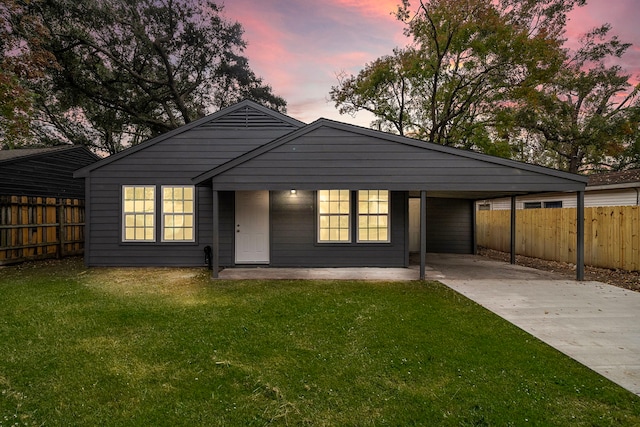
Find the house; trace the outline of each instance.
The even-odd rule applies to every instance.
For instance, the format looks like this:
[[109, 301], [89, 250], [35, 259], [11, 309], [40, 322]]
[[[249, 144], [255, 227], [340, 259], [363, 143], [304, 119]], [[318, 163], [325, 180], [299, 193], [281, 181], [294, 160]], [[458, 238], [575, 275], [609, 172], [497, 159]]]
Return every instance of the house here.
[[325, 119], [306, 124], [247, 100], [76, 171], [75, 176], [85, 178], [87, 198], [86, 265], [95, 266], [203, 266], [205, 249], [211, 247], [213, 276], [217, 278], [218, 268], [251, 265], [286, 267], [408, 266], [410, 225], [409, 200], [418, 199], [421, 278], [424, 274], [426, 252], [475, 253], [475, 200], [542, 192], [575, 192], [579, 204], [586, 184], [586, 178], [550, 169], [456, 149]]
[[73, 178], [73, 172], [100, 159], [99, 157], [83, 146], [75, 146], [68, 145], [56, 147], [27, 149], [0, 150], [0, 196], [24, 196], [84, 199], [84, 183], [80, 180]]
[[[640, 206], [640, 169], [633, 170], [608, 172], [590, 175], [585, 190], [585, 207], [612, 206]], [[561, 193], [559, 192], [528, 195], [517, 198], [516, 209], [549, 208], [576, 208], [576, 202], [575, 197], [568, 193]], [[475, 207], [479, 210], [497, 210], [510, 209], [510, 199], [506, 198], [488, 200], [480, 200]]]

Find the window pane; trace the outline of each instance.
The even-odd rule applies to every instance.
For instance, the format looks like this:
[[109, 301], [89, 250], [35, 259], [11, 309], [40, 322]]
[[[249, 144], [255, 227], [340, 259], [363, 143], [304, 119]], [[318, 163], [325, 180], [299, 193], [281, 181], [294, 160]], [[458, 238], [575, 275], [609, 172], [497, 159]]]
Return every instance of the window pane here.
[[184, 193], [184, 199], [193, 201], [194, 199], [193, 195], [194, 193], [194, 189], [191, 187], [187, 187], [183, 189]]
[[165, 187], [163, 193], [163, 231], [164, 240], [179, 241], [194, 241], [194, 220], [193, 216], [194, 208], [194, 189], [192, 186], [184, 187], [173, 186], [175, 187]]
[[318, 200], [318, 241], [323, 242], [346, 242], [350, 241], [350, 190], [319, 190], [317, 194]]
[[359, 207], [358, 214], [358, 240], [364, 242], [389, 242], [389, 194], [388, 190], [362, 190], [358, 192]]
[[153, 241], [155, 234], [154, 224], [155, 204], [155, 187], [151, 186], [123, 186], [123, 241]]

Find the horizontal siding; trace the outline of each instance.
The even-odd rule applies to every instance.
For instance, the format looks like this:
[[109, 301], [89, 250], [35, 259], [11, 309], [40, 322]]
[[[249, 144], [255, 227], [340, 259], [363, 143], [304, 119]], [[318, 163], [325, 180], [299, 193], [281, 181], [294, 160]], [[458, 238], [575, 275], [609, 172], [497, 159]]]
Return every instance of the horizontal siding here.
[[406, 193], [400, 192], [392, 193], [391, 206], [391, 244], [365, 244], [361, 243], [337, 244], [317, 244], [316, 222], [315, 191], [298, 191], [296, 195], [291, 195], [289, 191], [271, 192], [271, 267], [341, 267], [364, 266], [395, 267], [407, 266], [407, 257], [405, 225], [407, 204]]
[[450, 153], [445, 153], [365, 135], [356, 134], [342, 130], [325, 127], [310, 132], [232, 168], [212, 178], [217, 189], [252, 189], [265, 188], [283, 190], [287, 188], [315, 189], [342, 184], [342, 188], [371, 188], [372, 183], [378, 183], [383, 178], [386, 188], [393, 190], [472, 191], [552, 191], [581, 189], [583, 184], [562, 178], [497, 164]]
[[473, 202], [469, 200], [459, 199], [427, 198], [427, 252], [438, 253], [444, 253], [467, 254], [473, 253], [473, 221], [472, 216]]
[[[614, 206], [631, 206], [638, 205], [638, 194], [634, 188], [628, 189], [585, 191], [585, 207]], [[563, 208], [575, 208], [577, 205], [577, 198], [575, 193], [555, 193], [553, 194], [539, 194], [535, 195], [519, 196], [516, 201], [516, 209], [524, 209], [524, 202], [540, 202], [563, 201]], [[490, 204], [492, 210], [499, 210], [510, 209], [510, 198], [500, 198], [481, 201], [478, 201], [479, 204], [484, 203]]]
[[18, 158], [7, 162], [3, 162], [0, 166], [0, 195], [16, 195], [72, 198], [85, 199], [84, 179], [73, 179], [73, 172], [96, 161], [94, 157], [83, 149], [71, 149], [49, 154], [47, 153], [22, 159]]
[[249, 129], [237, 130], [233, 132], [208, 129], [195, 128], [168, 139], [149, 146], [101, 167], [92, 172], [92, 177], [111, 178], [111, 182], [122, 179], [133, 179], [141, 181], [147, 178], [153, 183], [160, 179], [181, 179], [188, 180], [200, 174], [212, 169], [291, 131], [291, 128], [271, 129]]
[[[164, 243], [159, 241], [155, 243], [134, 244], [121, 242], [121, 221], [119, 191], [116, 202], [112, 204], [106, 203], [91, 204], [89, 208], [91, 221], [89, 229], [90, 235], [90, 248], [85, 254], [87, 264], [91, 266], [204, 266], [204, 247], [212, 243], [212, 204], [211, 189], [202, 187], [197, 190], [197, 202], [196, 225], [197, 241], [193, 243]], [[220, 216], [220, 265], [233, 265], [232, 251], [233, 243], [233, 193], [223, 192], [219, 194], [221, 207]], [[112, 195], [102, 199], [113, 199], [114, 191], [110, 190], [105, 193]], [[101, 198], [100, 191], [94, 190], [94, 197]]]

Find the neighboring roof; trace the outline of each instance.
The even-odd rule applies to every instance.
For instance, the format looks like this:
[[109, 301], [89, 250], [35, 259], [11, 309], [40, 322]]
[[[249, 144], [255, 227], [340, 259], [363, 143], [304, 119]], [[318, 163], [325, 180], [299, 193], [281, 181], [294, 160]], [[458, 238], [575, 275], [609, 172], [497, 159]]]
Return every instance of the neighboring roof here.
[[596, 174], [588, 176], [588, 187], [603, 186], [634, 183], [640, 185], [640, 169], [632, 169], [632, 170], [608, 172]]
[[173, 130], [117, 153], [75, 172], [74, 177], [87, 177], [90, 172], [122, 158], [150, 147], [161, 142], [198, 127], [213, 129], [233, 129], [257, 126], [264, 128], [271, 128], [275, 126], [288, 127], [294, 130], [306, 124], [279, 112], [270, 109], [250, 100], [245, 100]]
[[200, 184], [212, 178], [275, 149], [322, 127], [327, 127], [365, 136], [409, 146], [416, 147], [434, 152], [444, 153], [460, 157], [527, 171], [573, 181], [579, 183], [587, 183], [587, 178], [582, 176], [544, 167], [460, 149], [450, 147], [366, 128], [322, 118], [306, 126], [251, 151], [198, 176], [193, 178], [194, 184]]
[[[28, 148], [22, 149], [0, 150], [0, 163], [7, 162], [19, 159], [19, 160], [62, 152], [62, 151], [77, 150], [85, 150], [91, 152], [86, 147], [75, 145], [65, 145], [61, 146], [42, 148]], [[92, 153], [96, 160], [101, 158], [93, 153]]]
[[84, 199], [84, 182], [73, 178], [74, 171], [96, 162], [100, 158], [84, 146], [78, 146], [67, 145], [47, 148], [0, 150], [0, 195], [5, 196], [63, 197]]

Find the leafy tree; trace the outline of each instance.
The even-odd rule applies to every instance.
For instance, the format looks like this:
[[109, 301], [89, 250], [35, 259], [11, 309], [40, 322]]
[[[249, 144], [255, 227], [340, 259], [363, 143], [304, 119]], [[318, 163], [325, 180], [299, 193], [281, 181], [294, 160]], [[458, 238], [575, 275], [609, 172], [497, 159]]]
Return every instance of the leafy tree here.
[[[31, 80], [42, 78], [47, 70], [55, 69], [57, 65], [52, 54], [43, 48], [42, 44], [49, 34], [40, 21], [26, 14], [24, 6], [14, 0], [4, 0], [0, 5], [0, 148], [16, 148], [26, 143], [30, 129], [29, 125], [34, 113], [33, 103], [34, 95], [26, 83]], [[15, 25], [25, 30], [26, 40], [13, 31]], [[30, 49], [25, 48], [25, 40], [30, 44]], [[19, 17], [18, 22], [13, 19]]]
[[503, 0], [496, 2], [481, 0], [437, 0], [421, 1], [416, 13], [412, 11], [409, 1], [405, 0], [397, 16], [407, 24], [405, 32], [413, 41], [405, 48], [369, 64], [356, 76], [341, 76], [338, 85], [332, 88], [330, 96], [342, 113], [353, 113], [365, 109], [376, 115], [375, 125], [440, 144], [476, 149], [493, 154], [508, 156], [511, 151], [508, 142], [495, 137], [493, 126], [500, 106], [551, 76], [562, 62], [561, 39], [567, 12], [585, 1], [575, 0]]
[[97, 149], [111, 153], [121, 150], [125, 146], [170, 130], [245, 98], [249, 98], [275, 109], [284, 110], [286, 102], [272, 93], [271, 88], [253, 73], [242, 53], [245, 45], [240, 24], [228, 22], [222, 17], [222, 7], [211, 1], [193, 2], [189, 0], [39, 0], [28, 3], [25, 13], [38, 18], [46, 27], [50, 36], [46, 45], [47, 51], [53, 54], [60, 68], [32, 86], [37, 96], [38, 126], [34, 126], [38, 139], [50, 143], [62, 141], [93, 146]]
[[543, 149], [549, 153], [548, 165], [575, 173], [583, 171], [627, 167], [637, 161], [637, 149], [640, 136], [640, 105], [638, 97], [640, 86], [633, 87], [629, 82], [631, 76], [624, 73], [619, 65], [607, 66], [611, 59], [620, 58], [631, 45], [620, 42], [617, 37], [609, 37], [610, 25], [604, 25], [586, 34], [581, 41], [580, 47], [574, 52], [568, 52], [567, 60], [551, 81], [532, 90], [515, 109], [517, 125], [534, 136]]

